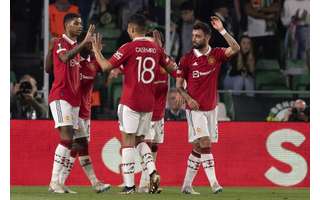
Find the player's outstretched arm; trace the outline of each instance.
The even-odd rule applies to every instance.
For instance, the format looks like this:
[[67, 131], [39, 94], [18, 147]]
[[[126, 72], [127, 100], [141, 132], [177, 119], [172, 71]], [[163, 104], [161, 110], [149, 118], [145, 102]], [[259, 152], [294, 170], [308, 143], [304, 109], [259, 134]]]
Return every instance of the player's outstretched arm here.
[[190, 96], [184, 88], [184, 80], [185, 79], [177, 77], [179, 78], [176, 78], [176, 87], [181, 96], [184, 98], [188, 105], [192, 110], [199, 110], [199, 104], [191, 97]]
[[220, 34], [224, 37], [227, 42], [229, 46], [226, 50], [225, 53], [226, 56], [229, 57], [230, 57], [236, 54], [240, 51], [240, 47], [236, 40], [225, 30], [221, 21], [218, 17], [214, 16], [212, 16], [211, 19], [211, 24], [213, 28], [220, 32]]
[[59, 56], [60, 60], [65, 63], [76, 56], [85, 46], [85, 44], [92, 41], [92, 36], [94, 32], [95, 28], [95, 26], [91, 24], [89, 27], [88, 31], [85, 38], [81, 43], [71, 50], [64, 53], [60, 53]]
[[102, 50], [102, 37], [100, 33], [96, 33], [98, 34], [94, 34], [92, 44], [92, 50], [94, 53], [96, 60], [103, 71], [110, 71], [113, 67], [110, 62], [106, 59], [104, 57], [101, 52]]

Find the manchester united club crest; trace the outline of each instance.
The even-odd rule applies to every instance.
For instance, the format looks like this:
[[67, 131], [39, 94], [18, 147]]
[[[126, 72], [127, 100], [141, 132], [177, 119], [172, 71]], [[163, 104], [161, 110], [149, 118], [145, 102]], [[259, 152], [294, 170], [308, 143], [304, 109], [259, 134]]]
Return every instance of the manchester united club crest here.
[[212, 65], [213, 64], [215, 63], [215, 58], [211, 56], [209, 56], [208, 59], [208, 64]]

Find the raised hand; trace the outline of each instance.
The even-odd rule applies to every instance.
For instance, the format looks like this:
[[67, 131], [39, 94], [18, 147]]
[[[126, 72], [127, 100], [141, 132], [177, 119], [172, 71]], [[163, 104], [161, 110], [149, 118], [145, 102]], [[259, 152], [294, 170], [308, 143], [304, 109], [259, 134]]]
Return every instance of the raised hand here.
[[224, 29], [223, 25], [220, 19], [216, 16], [211, 16], [211, 24], [213, 28], [220, 32], [221, 31]]
[[157, 43], [161, 48], [163, 44], [162, 44], [160, 32], [159, 31], [155, 29], [153, 32], [153, 38], [156, 43]]
[[102, 38], [100, 33], [96, 33], [98, 34], [93, 34], [92, 47], [93, 51], [96, 52], [101, 52], [102, 48]]
[[95, 29], [95, 25], [91, 24], [90, 23], [89, 28], [87, 32], [85, 39], [83, 41], [84, 43], [91, 42], [92, 42], [93, 38], [93, 36]]

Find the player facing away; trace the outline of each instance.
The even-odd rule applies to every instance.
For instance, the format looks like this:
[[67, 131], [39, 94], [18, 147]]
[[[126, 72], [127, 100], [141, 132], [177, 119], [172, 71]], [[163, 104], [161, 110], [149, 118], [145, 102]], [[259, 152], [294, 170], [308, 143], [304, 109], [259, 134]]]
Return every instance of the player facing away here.
[[[216, 177], [214, 159], [211, 150], [211, 142], [216, 143], [218, 140], [217, 117], [217, 87], [218, 77], [222, 63], [226, 61], [240, 50], [240, 48], [236, 41], [226, 32], [219, 18], [211, 17], [211, 23], [214, 28], [220, 32], [229, 44], [229, 48], [210, 48], [209, 41], [211, 33], [210, 27], [206, 23], [200, 22], [195, 23], [193, 27], [192, 36], [193, 49], [182, 57], [179, 64], [179, 73], [176, 84], [177, 89], [184, 98], [187, 104], [186, 110], [188, 127], [188, 141], [194, 145], [187, 162], [187, 168], [186, 173], [181, 191], [187, 194], [200, 194], [193, 190], [192, 185], [193, 180], [201, 164], [202, 164], [212, 189], [215, 194], [222, 191], [222, 188], [219, 184]], [[186, 91], [183, 86], [185, 80], [187, 84]]]
[[[160, 67], [159, 69], [160, 71], [156, 75], [154, 83], [155, 91], [155, 101], [152, 113], [151, 126], [150, 130], [145, 136], [145, 141], [150, 147], [154, 162], [156, 162], [157, 153], [159, 145], [164, 142], [164, 115], [168, 90], [168, 74], [164, 68]], [[149, 185], [150, 181], [149, 176], [147, 172], [147, 168], [145, 167], [143, 161], [142, 164], [143, 170], [142, 170], [138, 192], [145, 193], [149, 192]], [[163, 47], [164, 42], [164, 38], [162, 34], [157, 30], [152, 31], [145, 35], [153, 39], [159, 46]], [[174, 72], [169, 75], [176, 77], [176, 71], [172, 71]], [[161, 192], [160, 188], [157, 192]]]
[[[98, 193], [105, 192], [111, 188], [110, 184], [105, 184], [98, 180], [94, 171], [92, 164], [91, 158], [89, 154], [88, 144], [90, 140], [90, 128], [91, 106], [91, 97], [93, 88], [94, 80], [97, 74], [101, 69], [98, 63], [97, 63], [91, 50], [91, 43], [87, 43], [84, 49], [80, 53], [80, 67], [80, 96], [81, 100], [79, 113], [78, 128], [75, 132], [73, 138], [73, 146], [77, 147], [71, 149], [70, 156], [70, 161], [69, 165], [64, 167], [60, 176], [60, 183], [64, 185], [65, 182], [69, 175], [71, 171], [77, 155], [79, 155], [78, 159], [81, 166], [91, 184], [93, 189]], [[77, 42], [80, 43], [83, 41], [87, 33], [88, 32], [82, 32], [78, 38]]]
[[121, 194], [131, 194], [135, 192], [134, 173], [134, 158], [135, 152], [134, 148], [136, 148], [146, 166], [150, 179], [150, 193], [156, 193], [161, 179], [158, 173], [149, 147], [144, 141], [144, 135], [149, 132], [154, 102], [154, 81], [159, 69], [159, 65], [163, 66], [168, 72], [172, 72], [176, 67], [165, 54], [163, 49], [153, 41], [145, 37], [146, 29], [146, 19], [143, 15], [135, 14], [129, 18], [127, 31], [132, 41], [122, 45], [114, 55], [107, 61], [101, 53], [101, 42], [98, 34], [93, 43], [93, 49], [98, 63], [104, 68], [109, 69], [123, 65], [124, 80], [122, 93], [118, 110], [119, 126], [122, 138], [122, 162], [121, 166], [125, 188], [124, 186]]
[[49, 103], [51, 112], [55, 122], [55, 128], [59, 129], [60, 137], [60, 142], [55, 151], [52, 175], [49, 187], [49, 191], [56, 193], [64, 193], [69, 190], [63, 186], [58, 180], [64, 165], [68, 166], [70, 162], [70, 153], [73, 142], [74, 129], [78, 129], [78, 120], [80, 101], [80, 79], [79, 75], [80, 65], [80, 57], [79, 53], [84, 47], [86, 43], [90, 42], [92, 32], [94, 31], [94, 26], [89, 27], [88, 33], [83, 41], [77, 46], [76, 39], [82, 31], [82, 22], [80, 16], [76, 14], [67, 14], [64, 18], [64, 22], [65, 32], [62, 37], [55, 40], [52, 51], [54, 80], [49, 96]]

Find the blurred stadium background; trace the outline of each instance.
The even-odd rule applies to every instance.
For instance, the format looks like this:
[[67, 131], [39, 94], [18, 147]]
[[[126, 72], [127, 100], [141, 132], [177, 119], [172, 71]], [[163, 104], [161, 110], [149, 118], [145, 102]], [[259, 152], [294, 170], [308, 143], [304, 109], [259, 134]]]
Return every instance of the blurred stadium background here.
[[[86, 27], [89, 23], [95, 23], [98, 31], [103, 34], [104, 56], [109, 58], [116, 49], [129, 40], [126, 30], [126, 22], [131, 14], [141, 12], [147, 16], [150, 29], [156, 28], [165, 34], [165, 50], [178, 62], [180, 57], [190, 48], [192, 24], [197, 20], [208, 22], [213, 13], [222, 19], [225, 27], [239, 41], [246, 35], [252, 43], [248, 54], [237, 56], [223, 67], [219, 81], [219, 143], [213, 146], [216, 162], [217, 175], [222, 185], [228, 187], [267, 187], [278, 188], [303, 191], [298, 199], [307, 199], [309, 190], [310, 138], [309, 117], [310, 103], [309, 58], [309, 0], [129, 0], [59, 0], [55, 1], [11, 0], [10, 50], [11, 54], [10, 80], [11, 86], [11, 185], [13, 189], [13, 197], [17, 197], [25, 191], [16, 186], [46, 186], [49, 182], [52, 164], [52, 157], [58, 137], [54, 129], [47, 103], [47, 98], [54, 76], [44, 73], [44, 61], [50, 38], [61, 34], [61, 17], [69, 12], [80, 12]], [[120, 155], [113, 152], [120, 148], [116, 114], [116, 110], [121, 93], [122, 77], [113, 79], [108, 74], [100, 73], [95, 81], [92, 114], [92, 140], [90, 146], [94, 164], [99, 178], [114, 185], [122, 183], [119, 171]], [[163, 177], [162, 182], [164, 186], [181, 186], [185, 170], [187, 154], [191, 148], [187, 143], [187, 126], [184, 115], [175, 116], [174, 113], [183, 112], [183, 107], [178, 108], [168, 98], [165, 131], [165, 144], [160, 146], [158, 164], [159, 170]], [[14, 100], [21, 87], [21, 81], [26, 74], [36, 79], [38, 92], [37, 97], [45, 109], [41, 115], [22, 111]], [[67, 182], [71, 185], [89, 185], [78, 163]], [[240, 60], [250, 53], [255, 59], [253, 67], [243, 63], [246, 72], [237, 69]], [[213, 30], [211, 46], [227, 46], [226, 42]], [[194, 183], [198, 186], [207, 185], [207, 181], [202, 170]], [[174, 80], [170, 80], [170, 87], [174, 88]], [[293, 192], [289, 199], [298, 197]], [[274, 196], [269, 196], [265, 199], [278, 199]], [[44, 191], [46, 187], [41, 187], [38, 191]], [[251, 191], [244, 190], [250, 197]], [[279, 199], [287, 197], [279, 195]]]

